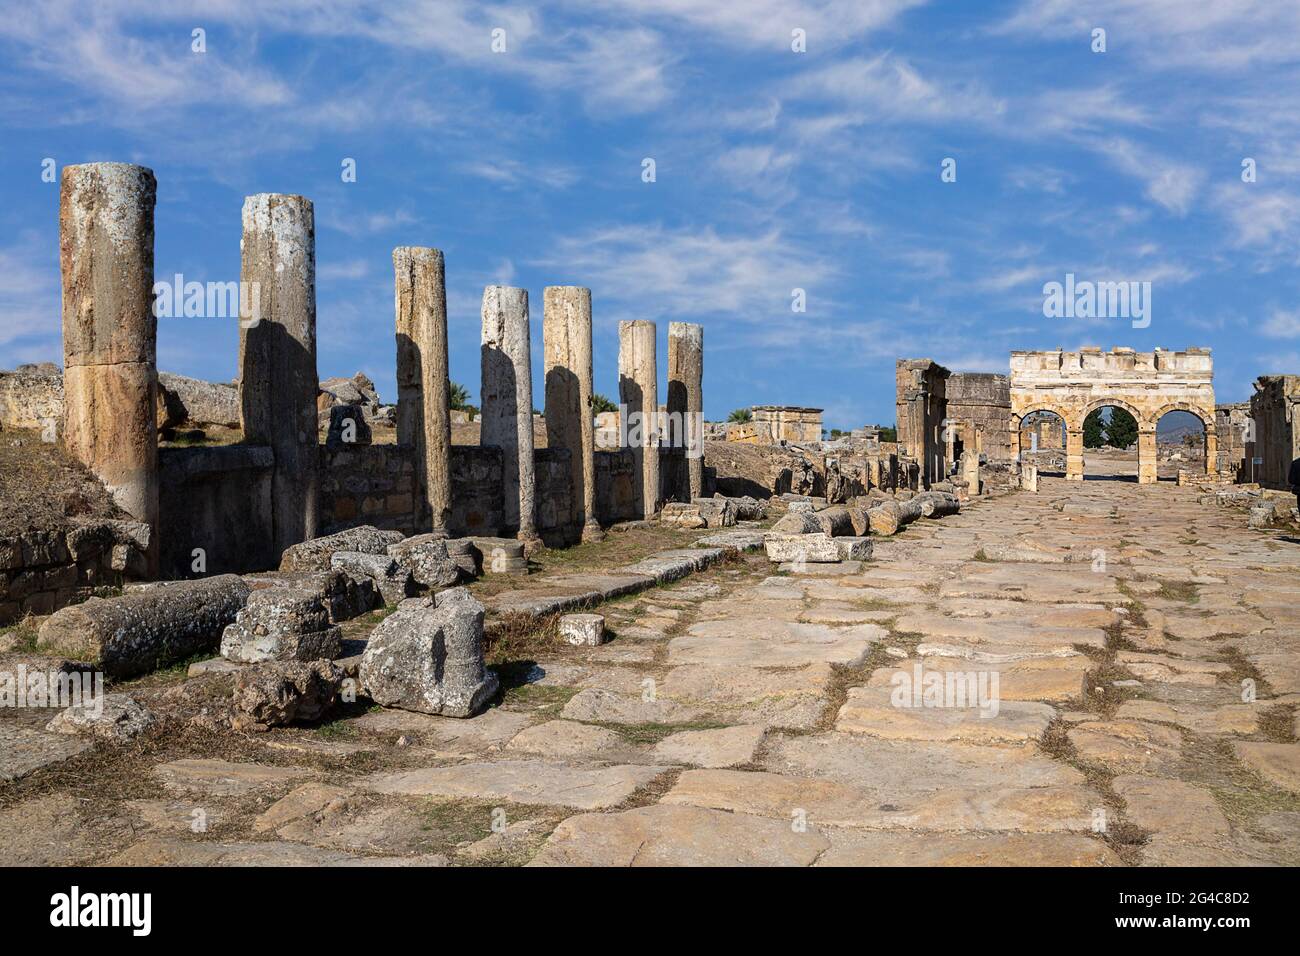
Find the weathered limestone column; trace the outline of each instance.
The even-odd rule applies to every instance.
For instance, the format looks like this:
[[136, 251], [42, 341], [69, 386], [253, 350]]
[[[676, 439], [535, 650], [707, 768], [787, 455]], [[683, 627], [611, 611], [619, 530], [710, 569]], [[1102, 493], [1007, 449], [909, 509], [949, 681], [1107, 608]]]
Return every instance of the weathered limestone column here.
[[1213, 426], [1207, 425], [1205, 433], [1206, 472], [1207, 476], [1214, 476], [1218, 474], [1217, 461], [1218, 448], [1217, 437], [1217, 429]]
[[1083, 481], [1084, 471], [1084, 457], [1082, 428], [1067, 425], [1066, 434], [1066, 479]]
[[482, 304], [481, 389], [481, 445], [501, 447], [503, 455], [503, 520], [506, 527], [517, 529], [517, 537], [533, 547], [539, 540], [535, 525], [535, 482], [528, 296], [526, 289], [503, 286], [487, 286], [484, 292]]
[[681, 422], [685, 433], [675, 437], [685, 441], [688, 481], [688, 501], [703, 495], [703, 415], [702, 392], [703, 360], [703, 327], [697, 324], [670, 322], [668, 334], [668, 392], [667, 409], [670, 421], [677, 420]]
[[314, 211], [311, 201], [298, 195], [259, 194], [246, 197], [242, 210], [241, 277], [250, 308], [240, 319], [240, 373], [241, 419], [246, 443], [271, 446], [276, 459], [272, 479], [272, 519], [275, 553], [317, 535], [319, 487], [314, 236]]
[[972, 497], [981, 495], [981, 472], [978, 452], [972, 451], [964, 451], [961, 457], [961, 475], [968, 485], [968, 492]]
[[156, 180], [151, 169], [117, 162], [66, 166], [62, 174], [60, 200], [60, 253], [64, 355], [63, 447], [102, 480], [118, 505], [131, 516], [150, 525], [150, 546], [146, 557], [150, 574], [157, 573], [159, 500], [156, 418], [156, 318], [152, 309]]
[[1139, 424], [1138, 447], [1138, 484], [1154, 484], [1158, 481], [1157, 464], [1157, 454], [1156, 427], [1154, 423], [1144, 423]]
[[572, 286], [552, 286], [544, 288], [544, 320], [545, 414], [548, 446], [569, 448], [571, 455], [571, 520], [581, 528], [582, 541], [597, 541], [604, 538], [596, 514], [593, 403], [593, 362], [591, 292], [587, 288]]
[[435, 534], [448, 535], [451, 510], [450, 459], [451, 436], [449, 368], [444, 259], [441, 250], [419, 247], [398, 247], [394, 251], [398, 403], [397, 431], [398, 443], [415, 447], [418, 488], [416, 514], [417, 527], [428, 528]]
[[650, 519], [656, 514], [659, 498], [659, 455], [656, 340], [658, 330], [652, 321], [620, 321], [619, 392], [623, 415], [622, 426], [633, 450], [637, 479], [637, 490], [642, 501], [644, 518]]

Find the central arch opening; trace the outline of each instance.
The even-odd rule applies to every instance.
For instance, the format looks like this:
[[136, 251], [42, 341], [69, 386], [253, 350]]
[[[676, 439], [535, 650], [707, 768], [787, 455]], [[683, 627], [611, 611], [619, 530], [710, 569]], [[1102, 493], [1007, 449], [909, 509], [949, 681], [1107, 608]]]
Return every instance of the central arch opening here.
[[1130, 412], [1117, 405], [1103, 405], [1092, 410], [1084, 417], [1083, 430], [1084, 480], [1108, 480], [1137, 482], [1139, 477], [1138, 421]]

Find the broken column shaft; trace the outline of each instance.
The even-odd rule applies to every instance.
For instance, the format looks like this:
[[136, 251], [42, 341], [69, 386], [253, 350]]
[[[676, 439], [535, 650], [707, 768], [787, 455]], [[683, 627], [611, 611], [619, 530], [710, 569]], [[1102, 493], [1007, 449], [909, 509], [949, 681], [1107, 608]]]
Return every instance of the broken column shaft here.
[[397, 443], [414, 447], [419, 487], [416, 526], [447, 535], [451, 511], [450, 464], [451, 435], [449, 402], [450, 398], [444, 259], [440, 250], [420, 247], [400, 247], [394, 250], [398, 404], [397, 423]]
[[657, 330], [654, 322], [638, 320], [620, 322], [619, 385], [623, 432], [634, 456], [637, 492], [642, 504], [642, 515], [648, 519], [655, 515], [659, 499], [659, 454], [656, 345]]
[[551, 286], [544, 290], [545, 415], [548, 446], [568, 448], [570, 452], [571, 498], [571, 522], [580, 529], [583, 541], [601, 540], [602, 534], [595, 511], [592, 326], [591, 292], [587, 288], [572, 286]]
[[240, 369], [241, 417], [246, 444], [271, 446], [275, 460], [272, 485], [273, 544], [276, 552], [317, 535], [319, 486], [314, 235], [314, 213], [311, 201], [297, 195], [259, 194], [245, 198], [242, 214], [241, 264]]
[[150, 525], [152, 532], [147, 562], [150, 573], [157, 572], [159, 497], [156, 421], [156, 318], [152, 308], [156, 180], [151, 170], [130, 164], [96, 163], [64, 167], [60, 197], [60, 253], [64, 355], [63, 447], [102, 480], [118, 505], [131, 516]]
[[481, 387], [481, 421], [480, 444], [501, 448], [503, 463], [503, 523], [525, 542], [538, 541], [535, 525], [535, 484], [528, 295], [525, 289], [502, 286], [487, 286], [484, 292], [482, 306]]
[[673, 322], [668, 325], [668, 389], [667, 404], [668, 420], [678, 433], [673, 435], [674, 444], [681, 443], [685, 448], [685, 453], [688, 484], [687, 499], [692, 500], [703, 495], [703, 415], [702, 392], [703, 356], [703, 327], [697, 324]]

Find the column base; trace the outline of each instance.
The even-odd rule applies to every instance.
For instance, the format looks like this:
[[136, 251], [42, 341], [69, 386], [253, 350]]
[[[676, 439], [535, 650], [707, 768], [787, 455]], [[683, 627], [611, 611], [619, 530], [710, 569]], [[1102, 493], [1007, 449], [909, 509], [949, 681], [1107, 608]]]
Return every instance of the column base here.
[[598, 524], [592, 523], [584, 526], [581, 533], [581, 543], [597, 543], [605, 540], [605, 533]]

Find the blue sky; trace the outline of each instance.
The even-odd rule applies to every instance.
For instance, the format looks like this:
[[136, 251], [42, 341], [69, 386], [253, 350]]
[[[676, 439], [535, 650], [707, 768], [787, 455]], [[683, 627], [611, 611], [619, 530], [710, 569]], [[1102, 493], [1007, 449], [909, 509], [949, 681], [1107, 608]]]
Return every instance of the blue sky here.
[[[593, 288], [597, 391], [616, 397], [617, 321], [636, 318], [659, 321], [662, 377], [669, 320], [704, 323], [706, 417], [760, 402], [824, 406], [828, 428], [893, 421], [893, 360], [927, 355], [955, 369], [1004, 371], [1011, 348], [1211, 346], [1219, 402], [1247, 400], [1255, 375], [1300, 370], [1300, 4], [1286, 0], [1009, 0], [1005, 2], [572, 0], [566, 3], [358, 2], [55, 3], [0, 3], [0, 367], [61, 358], [56, 184], [41, 182], [41, 162], [131, 161], [153, 167], [159, 181], [155, 274], [222, 283], [238, 277], [241, 198], [255, 192], [301, 192], [316, 203], [319, 366], [322, 377], [364, 371], [394, 400], [392, 247], [434, 245], [446, 253], [452, 376], [478, 394], [479, 301], [485, 283], [526, 286], [533, 304], [534, 382], [541, 379], [541, 288], [554, 283]], [[1135, 330], [1126, 319], [1045, 319], [1042, 286], [1070, 272], [1080, 279], [1152, 282], [1151, 327]], [[160, 368], [221, 381], [236, 376], [235, 320], [160, 319]], [[940, 181], [944, 158], [957, 160], [956, 182]], [[341, 181], [343, 159], [356, 159], [357, 182]], [[792, 312], [792, 289], [806, 290], [807, 312]], [[206, 30], [206, 53], [191, 52], [193, 29]], [[806, 53], [791, 51], [793, 29], [806, 30]], [[1242, 182], [1242, 159], [1255, 159], [1257, 181]], [[645, 157], [656, 161], [656, 182], [641, 181]], [[1106, 52], [1091, 51], [1096, 27], [1106, 30]], [[505, 30], [505, 52], [492, 52], [493, 29]]]

